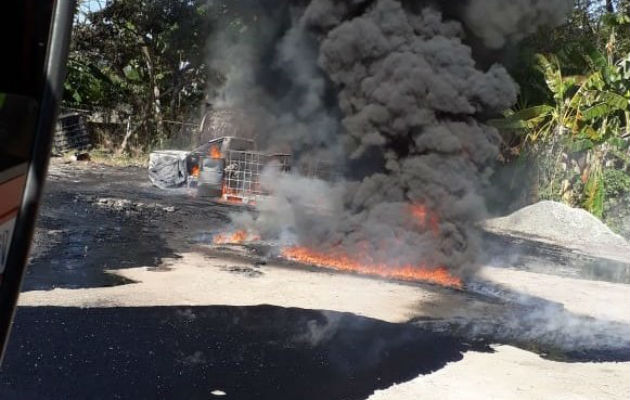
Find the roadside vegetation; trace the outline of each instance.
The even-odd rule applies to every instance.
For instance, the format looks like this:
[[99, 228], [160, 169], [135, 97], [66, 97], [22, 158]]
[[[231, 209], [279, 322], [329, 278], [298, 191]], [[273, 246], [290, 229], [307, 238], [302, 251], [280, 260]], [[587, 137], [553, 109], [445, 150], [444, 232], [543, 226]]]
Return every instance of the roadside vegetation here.
[[134, 154], [127, 152], [117, 153], [102, 147], [91, 150], [89, 155], [90, 161], [100, 164], [121, 167], [128, 167], [132, 166], [139, 167], [144, 167], [148, 166], [148, 157], [143, 154]]
[[526, 187], [528, 203], [542, 199], [559, 201], [575, 207], [582, 207], [603, 220], [612, 228], [627, 238], [630, 234], [630, 1], [612, 2], [578, 1], [571, 17], [565, 25], [540, 33], [527, 41], [520, 51], [523, 64], [515, 74], [521, 86], [521, 95], [516, 108], [506, 111], [504, 118], [491, 122], [505, 134], [504, 162], [518, 165], [512, 170], [521, 177], [527, 174], [530, 178]]
[[206, 54], [205, 45], [210, 19], [206, 0], [175, 1], [165, 0], [118, 0], [104, 2], [97, 7], [95, 1], [80, 1], [77, 7], [64, 96], [64, 105], [71, 108], [105, 110], [104, 114], [113, 115], [124, 122], [101, 134], [101, 145], [106, 145], [116, 153], [144, 153], [152, 148], [161, 146], [177, 135], [186, 122], [197, 118], [204, 98], [208, 73], [205, 62]]
[[[502, 55], [521, 89], [518, 104], [490, 121], [501, 131], [504, 140], [500, 160], [506, 167], [502, 178], [516, 195], [509, 199], [512, 208], [545, 199], [559, 201], [588, 210], [626, 237], [630, 236], [630, 0], [576, 0], [571, 16], [564, 25], [541, 31]], [[221, 83], [224, 78], [208, 67], [206, 41], [217, 20], [227, 21], [232, 35], [247, 35], [258, 18], [228, 2], [149, 0], [105, 0], [97, 8], [94, 1], [80, 1], [75, 22], [63, 106], [114, 115], [120, 123], [101, 126], [96, 145], [102, 149], [91, 158], [115, 163], [141, 159], [150, 149], [189, 144], [192, 127], [199, 124], [205, 110], [205, 94]]]

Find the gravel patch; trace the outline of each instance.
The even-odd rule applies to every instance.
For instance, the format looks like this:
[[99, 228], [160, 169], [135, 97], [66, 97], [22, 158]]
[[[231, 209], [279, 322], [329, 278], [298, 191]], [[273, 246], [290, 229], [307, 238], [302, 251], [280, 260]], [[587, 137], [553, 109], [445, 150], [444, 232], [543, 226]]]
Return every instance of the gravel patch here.
[[507, 216], [488, 220], [482, 225], [485, 229], [493, 233], [506, 234], [527, 238], [562, 246], [591, 255], [598, 257], [630, 262], [630, 244], [621, 236], [615, 233], [600, 220], [583, 209], [573, 208], [558, 202], [548, 201], [542, 201], [523, 208]]

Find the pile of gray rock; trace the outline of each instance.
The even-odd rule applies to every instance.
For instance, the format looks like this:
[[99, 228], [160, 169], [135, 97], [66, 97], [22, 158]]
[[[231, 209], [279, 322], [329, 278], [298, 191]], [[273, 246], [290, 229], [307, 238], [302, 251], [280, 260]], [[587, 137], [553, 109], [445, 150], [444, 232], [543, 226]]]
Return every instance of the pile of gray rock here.
[[573, 208], [558, 202], [548, 201], [542, 201], [525, 207], [507, 216], [486, 220], [483, 225], [484, 229], [492, 233], [503, 235], [509, 235], [565, 247], [586, 254], [630, 263], [630, 243], [621, 236], [615, 233], [600, 220], [583, 209]]

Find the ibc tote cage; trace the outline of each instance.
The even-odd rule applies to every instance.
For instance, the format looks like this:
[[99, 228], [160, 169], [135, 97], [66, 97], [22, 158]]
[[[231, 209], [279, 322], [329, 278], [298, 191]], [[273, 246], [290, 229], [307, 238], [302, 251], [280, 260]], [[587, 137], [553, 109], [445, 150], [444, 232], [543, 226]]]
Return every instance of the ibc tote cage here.
[[265, 154], [257, 152], [230, 150], [225, 155], [225, 163], [223, 179], [222, 199], [231, 202], [237, 202], [247, 204], [255, 204], [258, 196], [270, 194], [261, 187], [260, 180], [260, 176], [265, 168], [274, 168], [281, 172], [287, 172], [290, 170], [291, 158], [291, 154]]

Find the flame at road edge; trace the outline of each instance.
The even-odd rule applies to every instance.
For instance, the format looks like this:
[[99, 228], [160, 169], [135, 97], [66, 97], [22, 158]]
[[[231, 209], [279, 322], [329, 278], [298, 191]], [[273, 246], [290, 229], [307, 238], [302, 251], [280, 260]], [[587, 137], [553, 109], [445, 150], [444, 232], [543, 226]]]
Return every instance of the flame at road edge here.
[[451, 274], [446, 267], [441, 266], [435, 267], [416, 266], [408, 265], [397, 267], [380, 264], [372, 265], [368, 264], [364, 264], [353, 258], [347, 255], [330, 253], [330, 254], [299, 246], [284, 248], [281, 252], [284, 258], [302, 263], [319, 267], [341, 271], [354, 272], [361, 274], [376, 276], [407, 281], [415, 281], [431, 283], [457, 289], [461, 289], [463, 285], [462, 280], [458, 277]]

